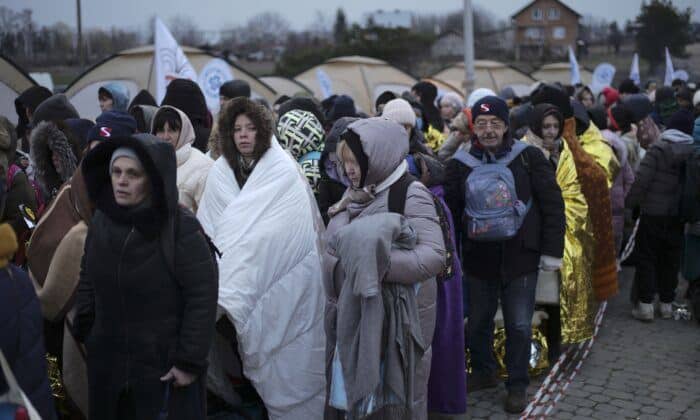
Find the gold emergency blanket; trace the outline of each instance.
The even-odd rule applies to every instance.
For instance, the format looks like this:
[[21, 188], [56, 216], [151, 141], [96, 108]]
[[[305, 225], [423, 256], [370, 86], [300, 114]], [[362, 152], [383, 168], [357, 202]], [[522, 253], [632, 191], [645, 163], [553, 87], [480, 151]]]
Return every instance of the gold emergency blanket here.
[[565, 207], [565, 216], [566, 224], [564, 250], [561, 272], [560, 303], [561, 329], [562, 343], [577, 343], [592, 338], [595, 303], [591, 281], [592, 274], [594, 243], [594, 238], [589, 215], [588, 205], [582, 192], [574, 159], [568, 144], [564, 141], [556, 173], [556, 180], [561, 189]]
[[440, 148], [444, 142], [446, 138], [444, 134], [435, 128], [431, 124], [428, 128], [428, 132], [424, 134], [425, 141], [427, 146], [436, 153], [437, 153]]
[[[532, 326], [532, 338], [530, 354], [528, 362], [528, 372], [531, 377], [537, 376], [545, 372], [549, 369], [548, 352], [548, 346], [546, 338], [540, 327]], [[505, 328], [499, 327], [494, 329], [494, 342], [493, 346], [495, 358], [498, 366], [498, 375], [505, 380], [507, 376], [505, 357], [505, 345], [506, 339]], [[471, 374], [471, 362], [469, 349], [465, 349], [466, 371]]]
[[[565, 232], [564, 250], [561, 269], [560, 302], [561, 334], [563, 343], [577, 343], [589, 339], [593, 333], [594, 308], [595, 302], [591, 283], [593, 260], [594, 238], [590, 220], [588, 204], [581, 190], [581, 185], [573, 155], [567, 141], [562, 140], [562, 149], [556, 170], [556, 180], [561, 190], [565, 208], [566, 227]], [[528, 137], [523, 140], [542, 150], [542, 142], [535, 138], [534, 133], [528, 133]], [[582, 153], [580, 145], [577, 150]]]

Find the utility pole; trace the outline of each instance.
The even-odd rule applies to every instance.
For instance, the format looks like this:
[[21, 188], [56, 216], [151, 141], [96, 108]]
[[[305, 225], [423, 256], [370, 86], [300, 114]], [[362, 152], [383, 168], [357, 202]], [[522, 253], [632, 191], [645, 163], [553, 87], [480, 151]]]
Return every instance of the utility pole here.
[[464, 57], [465, 79], [463, 83], [463, 87], [465, 92], [465, 97], [466, 99], [474, 87], [475, 79], [474, 56], [474, 42], [473, 19], [473, 9], [471, 0], [464, 0], [464, 14], [463, 29], [465, 49], [464, 52]]
[[76, 0], [77, 12], [77, 48], [78, 62], [80, 67], [84, 66], [83, 42], [82, 37], [82, 30], [81, 7], [81, 0]]

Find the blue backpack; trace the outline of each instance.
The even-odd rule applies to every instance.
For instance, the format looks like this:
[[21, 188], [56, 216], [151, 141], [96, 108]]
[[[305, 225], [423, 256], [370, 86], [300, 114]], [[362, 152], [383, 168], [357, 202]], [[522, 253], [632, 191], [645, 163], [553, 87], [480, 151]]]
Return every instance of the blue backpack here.
[[467, 238], [476, 241], [503, 241], [513, 238], [520, 228], [531, 206], [531, 198], [527, 204], [518, 199], [513, 175], [508, 165], [526, 149], [529, 145], [516, 140], [510, 152], [495, 162], [487, 162], [485, 154], [483, 160], [478, 159], [469, 153], [461, 149], [453, 157], [472, 169], [465, 182], [465, 209], [467, 232]]

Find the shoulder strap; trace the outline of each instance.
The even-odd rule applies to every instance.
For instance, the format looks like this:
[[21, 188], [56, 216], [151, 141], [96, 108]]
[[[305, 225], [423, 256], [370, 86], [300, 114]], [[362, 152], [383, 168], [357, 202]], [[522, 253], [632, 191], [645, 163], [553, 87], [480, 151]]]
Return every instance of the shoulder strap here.
[[521, 141], [515, 140], [513, 145], [510, 151], [503, 158], [499, 159], [499, 163], [501, 163], [507, 166], [516, 158], [526, 149], [531, 146]]
[[389, 187], [388, 202], [388, 211], [395, 213], [404, 214], [408, 188], [413, 182], [417, 180], [415, 177], [408, 172], [406, 172], [402, 177]]
[[460, 147], [453, 156], [453, 158], [459, 161], [469, 167], [473, 169], [483, 164], [483, 162], [473, 156], [468, 152], [461, 148]]

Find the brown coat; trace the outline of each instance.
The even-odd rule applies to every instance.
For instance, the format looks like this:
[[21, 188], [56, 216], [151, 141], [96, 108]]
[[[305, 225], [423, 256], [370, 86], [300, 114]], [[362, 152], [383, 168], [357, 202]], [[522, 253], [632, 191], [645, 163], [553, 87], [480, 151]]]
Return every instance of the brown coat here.
[[74, 318], [74, 298], [79, 280], [80, 264], [84, 250], [84, 245], [93, 209], [88, 197], [81, 169], [78, 167], [71, 180], [62, 186], [53, 202], [47, 209], [33, 232], [27, 252], [29, 272], [34, 282], [44, 318], [51, 322], [59, 321], [65, 318], [65, 330], [63, 336], [63, 343], [57, 343], [63, 354], [63, 381], [67, 394], [85, 416], [87, 412], [87, 378], [84, 351], [72, 336], [72, 322]]

